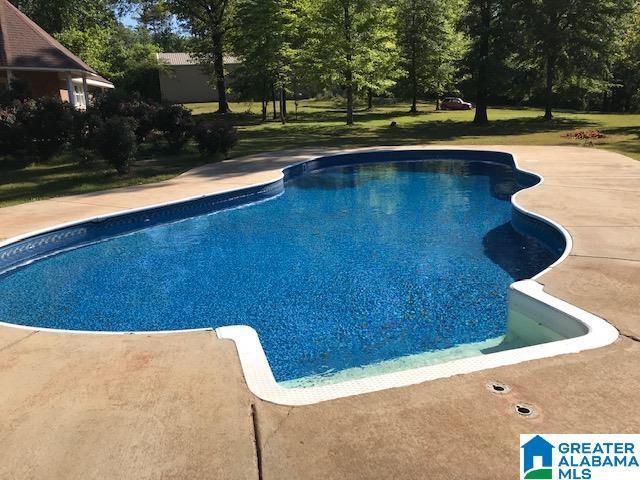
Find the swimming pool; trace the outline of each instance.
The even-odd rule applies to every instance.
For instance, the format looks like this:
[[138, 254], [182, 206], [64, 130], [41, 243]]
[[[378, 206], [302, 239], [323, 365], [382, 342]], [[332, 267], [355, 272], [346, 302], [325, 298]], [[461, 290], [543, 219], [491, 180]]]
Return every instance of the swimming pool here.
[[324, 384], [437, 363], [567, 338], [559, 333], [509, 314], [508, 295], [510, 283], [532, 277], [558, 259], [564, 249], [564, 239], [555, 228], [513, 212], [511, 194], [538, 181], [515, 169], [509, 155], [471, 152], [415, 152], [324, 158], [290, 168], [283, 181], [204, 200], [72, 227], [3, 250], [0, 257], [5, 272], [0, 278], [0, 320], [37, 327], [95, 331], [156, 331], [248, 325], [256, 331], [275, 379], [287, 387]]

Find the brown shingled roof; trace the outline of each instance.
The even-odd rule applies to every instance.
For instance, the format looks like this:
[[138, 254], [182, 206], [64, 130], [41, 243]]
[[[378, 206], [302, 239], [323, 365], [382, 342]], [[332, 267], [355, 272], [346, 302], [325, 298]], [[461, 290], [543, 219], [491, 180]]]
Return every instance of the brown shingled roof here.
[[85, 71], [95, 75], [98, 73], [72, 53], [20, 11], [7, 0], [0, 0], [0, 69], [36, 69]]

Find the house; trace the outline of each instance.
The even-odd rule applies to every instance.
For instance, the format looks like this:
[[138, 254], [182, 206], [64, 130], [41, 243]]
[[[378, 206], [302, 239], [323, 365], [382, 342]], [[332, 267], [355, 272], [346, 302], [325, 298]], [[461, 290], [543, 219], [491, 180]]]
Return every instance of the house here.
[[[191, 54], [183, 52], [175, 52], [171, 53], [157, 53], [158, 63], [162, 63], [165, 67], [160, 69], [159, 73], [160, 87], [162, 100], [179, 103], [213, 102], [218, 100], [217, 90], [212, 84], [211, 77]], [[231, 74], [236, 70], [240, 63], [239, 59], [232, 57], [224, 57], [225, 72]], [[228, 92], [228, 99], [233, 100], [233, 94]]]
[[53, 38], [7, 0], [0, 0], [0, 90], [9, 88], [14, 80], [19, 80], [25, 83], [31, 96], [35, 97], [48, 96], [56, 96], [78, 108], [85, 108], [92, 95], [99, 91], [114, 88], [112, 83], [100, 76], [97, 72]]

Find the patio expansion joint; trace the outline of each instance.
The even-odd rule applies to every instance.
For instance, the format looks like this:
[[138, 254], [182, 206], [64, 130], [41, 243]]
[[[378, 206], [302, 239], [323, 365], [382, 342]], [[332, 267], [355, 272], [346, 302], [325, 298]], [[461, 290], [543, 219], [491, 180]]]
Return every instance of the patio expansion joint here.
[[563, 222], [562, 224], [565, 228], [569, 229], [574, 228], [605, 228], [609, 229], [614, 228], [639, 228], [640, 226], [635, 224], [631, 225], [610, 225], [606, 224], [590, 225], [573, 225]]
[[640, 337], [636, 335], [622, 332], [618, 328], [619, 335], [628, 339], [629, 339], [634, 342], [640, 343]]
[[[605, 187], [589, 186], [581, 185], [577, 185], [562, 183], [554, 183], [547, 181], [546, 184], [551, 187], [562, 187], [579, 189], [594, 190], [613, 192], [611, 191], [619, 192], [632, 193], [636, 193], [638, 191], [630, 188], [626, 189]], [[633, 177], [636, 178], [640, 178], [640, 177]], [[611, 178], [610, 176], [606, 178]], [[628, 176], [624, 178], [629, 178]]]
[[[122, 205], [117, 205], [109, 203], [91, 203], [87, 202], [73, 201], [54, 199], [48, 199], [48, 201], [68, 205], [80, 205], [98, 207], [110, 208], [117, 209], [125, 209], [130, 207]], [[116, 211], [118, 210], [113, 210]]]
[[0, 352], [3, 352], [15, 346], [31, 337], [40, 332], [37, 330], [35, 330], [28, 333], [24, 336], [0, 348]]
[[571, 254], [568, 256], [579, 258], [603, 259], [606, 260], [614, 260], [634, 262], [640, 262], [640, 260], [638, 259], [622, 257], [603, 256], [599, 255], [593, 255], [575, 254]]
[[252, 402], [250, 405], [250, 413], [252, 422], [253, 432], [254, 447], [255, 451], [257, 474], [258, 474], [258, 480], [263, 480], [262, 455], [261, 431], [259, 427], [256, 408], [255, 403]]

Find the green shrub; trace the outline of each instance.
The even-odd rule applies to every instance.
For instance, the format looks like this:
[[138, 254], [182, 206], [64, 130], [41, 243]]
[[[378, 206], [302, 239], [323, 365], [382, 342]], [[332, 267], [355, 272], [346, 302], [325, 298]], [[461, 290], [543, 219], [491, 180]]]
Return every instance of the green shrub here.
[[74, 150], [74, 159], [80, 168], [86, 170], [92, 170], [96, 168], [101, 162], [102, 164], [102, 159], [98, 155], [93, 149], [81, 147]]
[[137, 125], [135, 133], [139, 143], [143, 143], [156, 126], [159, 107], [157, 103], [134, 98], [125, 106], [124, 110], [126, 115], [136, 120]]
[[144, 142], [151, 131], [155, 128], [157, 112], [159, 108], [159, 104], [151, 100], [146, 100], [136, 93], [130, 94], [121, 90], [114, 89], [97, 96], [91, 109], [105, 120], [113, 116], [121, 116], [133, 118], [136, 122], [136, 136], [139, 143]]
[[30, 98], [31, 94], [28, 83], [24, 80], [14, 78], [11, 82], [10, 88], [6, 89], [0, 91], [0, 107], [8, 107], [13, 105], [17, 102], [20, 103], [24, 102]]
[[73, 120], [72, 107], [67, 103], [55, 98], [47, 98], [43, 97], [23, 103], [16, 113], [16, 117], [21, 125], [21, 133], [26, 139], [26, 147], [33, 156], [42, 161], [46, 161], [58, 153], [70, 138], [71, 128]]
[[128, 117], [114, 116], [105, 121], [96, 133], [95, 140], [95, 146], [100, 155], [121, 174], [128, 173], [130, 169], [130, 164], [137, 150], [137, 144], [135, 132], [136, 126], [135, 120]]
[[190, 110], [178, 104], [164, 104], [158, 109], [156, 126], [157, 130], [161, 132], [169, 145], [170, 150], [174, 153], [180, 151], [187, 141], [191, 138], [194, 122]]
[[97, 147], [98, 132], [102, 129], [104, 122], [98, 114], [90, 109], [85, 111], [79, 110], [73, 110], [73, 119], [71, 131], [71, 144], [73, 148], [73, 156], [75, 160], [81, 168], [86, 169], [94, 168], [100, 159], [96, 151]]
[[95, 96], [91, 109], [98, 114], [101, 118], [106, 119], [115, 116], [124, 116], [123, 111], [123, 104], [129, 100], [129, 94], [119, 89], [112, 89]]
[[18, 119], [17, 111], [20, 107], [19, 104], [10, 106], [0, 107], [0, 151], [4, 154], [13, 154], [15, 153], [24, 146], [24, 136], [21, 132], [21, 125]]
[[237, 129], [231, 125], [227, 124], [217, 124], [210, 122], [200, 122], [194, 130], [194, 136], [198, 144], [199, 149], [202, 154], [214, 154], [221, 153], [226, 159], [230, 150], [236, 145], [238, 140]]

